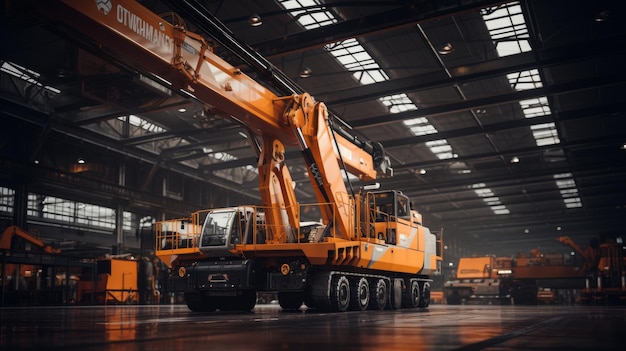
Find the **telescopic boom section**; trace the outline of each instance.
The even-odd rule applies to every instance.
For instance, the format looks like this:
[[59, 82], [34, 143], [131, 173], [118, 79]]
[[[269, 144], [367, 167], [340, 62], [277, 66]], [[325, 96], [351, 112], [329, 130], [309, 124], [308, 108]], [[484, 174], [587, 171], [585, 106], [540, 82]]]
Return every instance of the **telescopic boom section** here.
[[337, 236], [348, 239], [354, 236], [354, 205], [346, 189], [342, 168], [363, 180], [376, 179], [376, 169], [381, 163], [380, 153], [375, 161], [369, 144], [344, 137], [347, 133], [336, 134], [330, 124], [326, 107], [306, 93], [284, 97], [278, 96], [214, 54], [201, 36], [186, 31], [184, 21], [174, 14], [167, 15], [176, 20], [173, 25], [136, 2], [128, 0], [92, 1], [76, 0], [33, 1], [33, 7], [43, 14], [85, 36], [99, 47], [134, 69], [153, 78], [170, 89], [178, 91], [205, 104], [207, 109], [225, 118], [233, 119], [264, 140], [259, 165], [261, 195], [264, 206], [285, 208], [269, 212], [268, 222], [287, 224], [295, 230], [299, 225], [297, 206], [290, 176], [284, 164], [284, 146], [298, 145], [302, 151], [319, 202], [325, 204], [321, 210], [325, 224], [331, 224]]

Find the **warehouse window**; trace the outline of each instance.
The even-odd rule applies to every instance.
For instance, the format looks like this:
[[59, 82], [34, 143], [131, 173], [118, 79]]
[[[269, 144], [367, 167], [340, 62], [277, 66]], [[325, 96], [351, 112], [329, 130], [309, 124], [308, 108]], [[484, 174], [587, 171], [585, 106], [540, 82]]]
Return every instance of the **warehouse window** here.
[[[73, 201], [56, 197], [36, 194], [29, 194], [28, 199], [28, 216], [35, 217], [40, 219], [72, 224], [81, 227], [115, 229], [116, 225], [115, 217], [115, 210], [110, 208], [97, 205]], [[123, 215], [123, 230], [133, 230], [133, 220], [134, 215], [132, 213], [125, 211]]]
[[12, 214], [13, 213], [15, 192], [13, 189], [2, 187], [0, 187], [0, 212]]
[[151, 216], [145, 216], [139, 220], [139, 227], [142, 228], [149, 228], [156, 223], [156, 219]]

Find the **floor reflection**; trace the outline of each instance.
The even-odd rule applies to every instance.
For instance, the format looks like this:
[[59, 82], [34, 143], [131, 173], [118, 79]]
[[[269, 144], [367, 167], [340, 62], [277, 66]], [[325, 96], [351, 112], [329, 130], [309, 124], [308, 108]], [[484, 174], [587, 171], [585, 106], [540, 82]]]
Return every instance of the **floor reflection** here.
[[560, 349], [585, 349], [620, 350], [625, 340], [626, 308], [549, 307], [541, 306], [516, 307], [512, 306], [454, 306], [436, 305], [426, 310], [371, 311], [342, 313], [321, 313], [310, 310], [284, 314], [276, 305], [260, 305], [251, 313], [219, 313], [205, 314], [189, 312], [184, 306], [115, 306], [15, 308], [0, 309], [0, 350], [119, 350], [123, 351], [148, 350], [265, 350], [269, 351], [284, 350], [309, 351], [350, 350], [452, 350], [462, 348], [481, 350], [495, 347], [499, 350], [517, 350], [521, 348]]

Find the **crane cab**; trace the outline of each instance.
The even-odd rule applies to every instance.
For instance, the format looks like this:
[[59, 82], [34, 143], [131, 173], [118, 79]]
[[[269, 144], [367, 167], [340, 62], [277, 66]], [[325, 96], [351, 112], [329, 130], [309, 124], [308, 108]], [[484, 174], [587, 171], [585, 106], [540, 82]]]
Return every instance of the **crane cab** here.
[[250, 206], [244, 207], [235, 207], [216, 209], [208, 212], [204, 221], [200, 238], [199, 247], [201, 251], [212, 256], [222, 251], [228, 252], [233, 249], [235, 245], [242, 244], [265, 243], [264, 226], [264, 218], [263, 214], [255, 208]]

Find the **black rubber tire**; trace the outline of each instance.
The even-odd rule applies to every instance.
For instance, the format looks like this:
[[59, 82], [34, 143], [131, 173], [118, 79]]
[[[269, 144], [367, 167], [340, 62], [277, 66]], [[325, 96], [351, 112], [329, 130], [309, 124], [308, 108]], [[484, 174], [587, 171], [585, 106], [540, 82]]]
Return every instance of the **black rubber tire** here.
[[369, 283], [367, 279], [363, 277], [359, 278], [358, 277], [354, 280], [354, 284], [351, 288], [350, 306], [350, 310], [362, 311], [367, 309], [369, 305], [370, 301], [370, 288]]
[[387, 284], [384, 279], [379, 279], [375, 281], [375, 284], [372, 284], [373, 288], [374, 289], [370, 289], [370, 295], [371, 293], [370, 299], [369, 308], [373, 310], [384, 310], [386, 307], [389, 300], [389, 290]]
[[406, 294], [403, 294], [402, 299], [402, 308], [417, 308], [419, 304], [420, 298], [421, 293], [419, 284], [417, 280], [410, 280], [407, 286], [407, 290]]
[[350, 298], [351, 294], [349, 281], [346, 276], [342, 275], [336, 278], [333, 278], [334, 283], [333, 285], [331, 297], [331, 306], [332, 310], [340, 312], [344, 312], [348, 310], [350, 305]]
[[250, 311], [255, 307], [257, 299], [257, 296], [256, 291], [252, 290], [247, 290], [238, 298], [241, 308], [242, 311]]
[[301, 306], [303, 302], [304, 298], [304, 293], [300, 292], [278, 292], [278, 298], [279, 304], [283, 310], [289, 311], [293, 311], [298, 310]]
[[424, 308], [429, 306], [430, 302], [430, 283], [426, 282], [424, 282], [420, 284], [422, 293], [420, 295], [418, 306], [419, 307]]
[[214, 312], [216, 309], [216, 307], [210, 299], [209, 297], [205, 297], [198, 293], [184, 293], [184, 298], [187, 305], [190, 310], [194, 312]]

